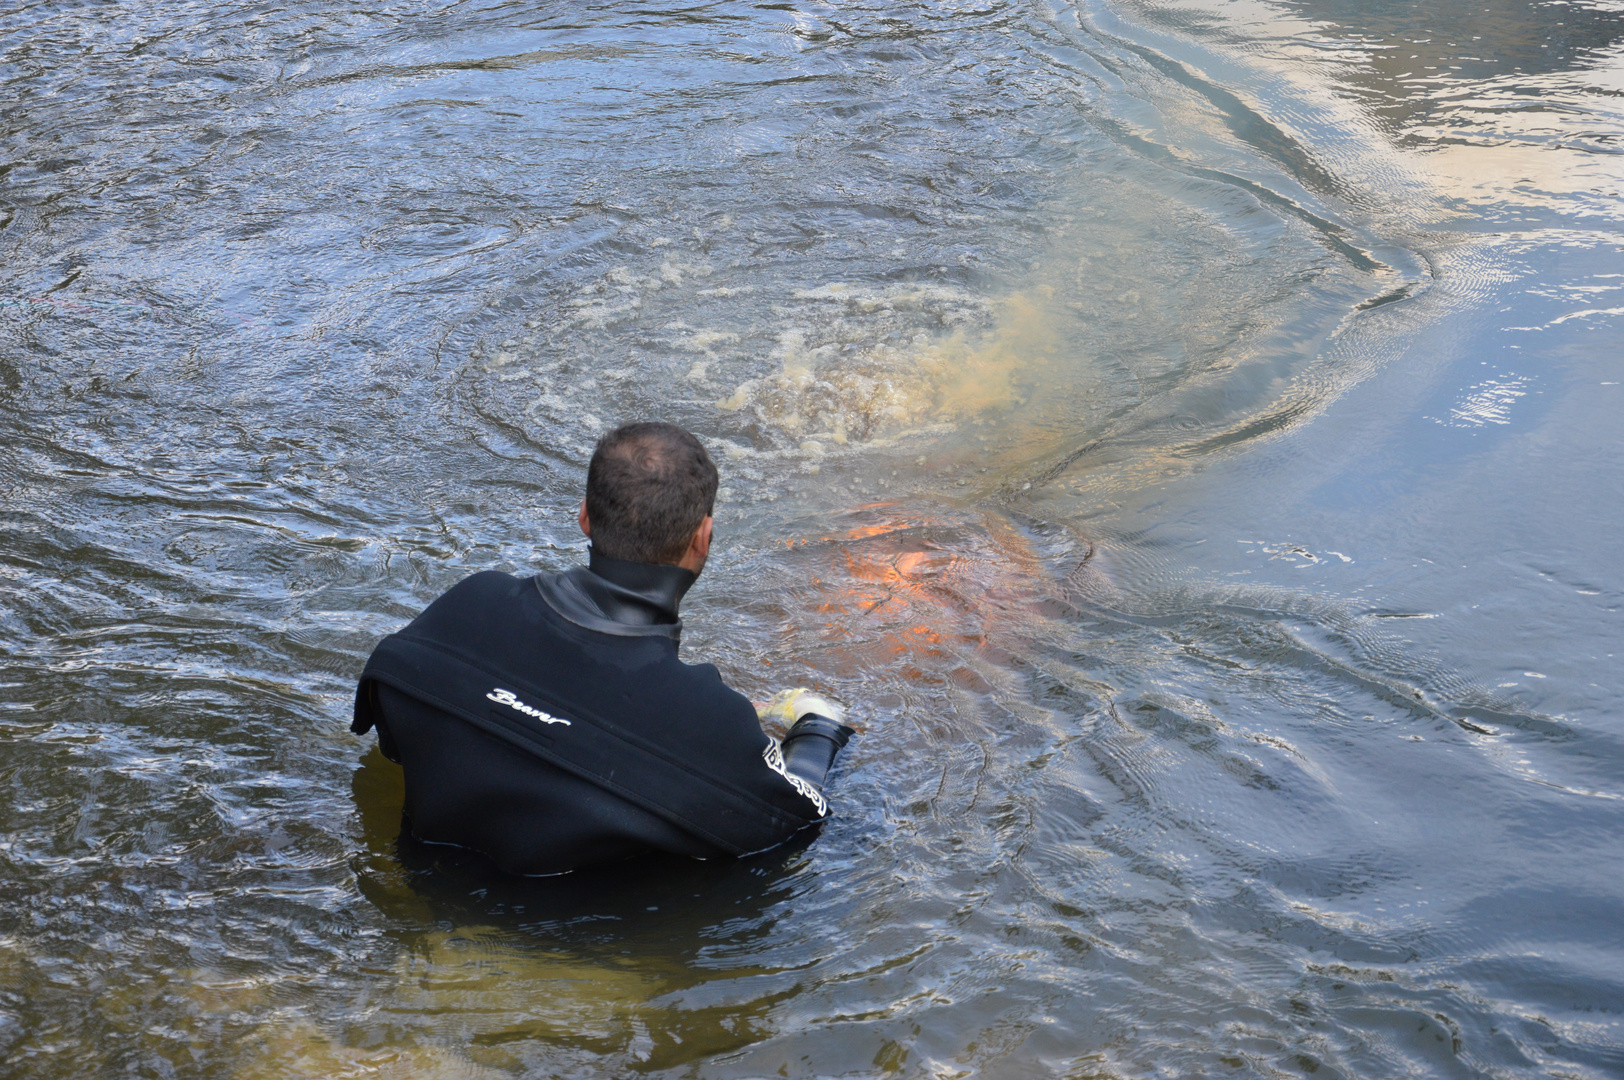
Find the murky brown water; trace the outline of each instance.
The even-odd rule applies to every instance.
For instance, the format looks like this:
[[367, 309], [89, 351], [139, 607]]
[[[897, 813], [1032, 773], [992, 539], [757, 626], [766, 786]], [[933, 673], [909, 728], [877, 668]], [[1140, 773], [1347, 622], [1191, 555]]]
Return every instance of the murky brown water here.
[[[91, 5], [49, 1], [0, 9], [0, 1072], [8, 1077], [965, 1076], [1615, 1076], [1624, 1071], [1622, 605], [1624, 10], [1609, 2], [1374, 3], [1321, 0], [849, 5]], [[399, 840], [399, 772], [345, 730], [351, 684], [373, 643], [473, 569], [553, 570], [582, 556], [572, 517], [592, 441], [609, 423], [651, 415], [687, 423], [709, 442], [725, 473], [716, 556], [689, 604], [686, 645], [751, 695], [811, 682], [848, 701], [868, 729], [841, 760], [835, 821], [811, 842], [728, 866], [656, 861], [542, 882], [498, 878], [472, 858]]]

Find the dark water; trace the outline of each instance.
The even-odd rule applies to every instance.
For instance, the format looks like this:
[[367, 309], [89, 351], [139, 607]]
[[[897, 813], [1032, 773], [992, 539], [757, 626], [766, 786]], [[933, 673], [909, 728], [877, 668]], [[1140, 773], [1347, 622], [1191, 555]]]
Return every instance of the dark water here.
[[[1616, 1076], [1624, 1074], [1624, 736], [1618, 675], [1624, 511], [1624, 9], [1607, 1], [759, 4], [103, 4], [45, 1], [0, 10], [0, 1065], [5, 1077], [972, 1076]], [[352, 680], [373, 643], [473, 569], [556, 569], [581, 557], [572, 515], [593, 438], [616, 420], [661, 415], [700, 431], [725, 471], [719, 549], [690, 604], [687, 646], [752, 695], [810, 682], [848, 701], [869, 729], [842, 760], [836, 821], [812, 842], [730, 866], [654, 862], [542, 883], [492, 878], [476, 861], [398, 841], [399, 774], [344, 728]]]

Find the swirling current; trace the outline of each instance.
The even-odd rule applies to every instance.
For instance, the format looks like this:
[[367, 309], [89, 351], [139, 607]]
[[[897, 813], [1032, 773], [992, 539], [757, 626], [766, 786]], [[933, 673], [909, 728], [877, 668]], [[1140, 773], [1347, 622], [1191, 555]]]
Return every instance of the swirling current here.
[[[5, 1077], [1568, 1077], [1624, 1076], [1624, 544], [1623, 8], [1614, 0], [1063, 0], [646, 3], [11, 0], [0, 8], [0, 1065]], [[863, 726], [833, 778], [834, 820], [814, 838], [730, 865], [651, 860], [549, 880], [503, 879], [475, 858], [400, 837], [400, 773], [346, 727], [352, 683], [373, 644], [473, 570], [553, 571], [583, 557], [573, 518], [593, 440], [617, 421], [658, 416], [696, 430], [723, 470], [715, 554], [686, 608], [685, 649], [755, 697], [809, 684], [847, 702]]]

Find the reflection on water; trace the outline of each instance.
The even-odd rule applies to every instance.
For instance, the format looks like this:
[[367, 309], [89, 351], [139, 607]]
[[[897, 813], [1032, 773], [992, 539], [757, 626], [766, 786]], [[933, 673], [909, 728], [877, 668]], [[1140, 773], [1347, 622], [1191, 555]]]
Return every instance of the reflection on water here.
[[[0, 493], [0, 741], [0, 1058], [5, 1076], [674, 1076], [1617, 1075], [1624, 1066], [1619, 908], [1619, 476], [1618, 76], [1624, 17], [1607, 2], [1352, 3], [1276, 0], [907, 5], [391, 5], [347, 12], [194, 3], [101, 10], [49, 1], [0, 14]], [[686, 647], [755, 697], [809, 683], [849, 702], [865, 730], [839, 764], [836, 820], [791, 847], [726, 866], [652, 859], [558, 879], [506, 880], [473, 856], [401, 837], [399, 771], [345, 730], [350, 685], [371, 645], [473, 569], [552, 570], [581, 557], [572, 517], [592, 440], [615, 420], [658, 414], [698, 430], [724, 469], [718, 555], [690, 602]]]

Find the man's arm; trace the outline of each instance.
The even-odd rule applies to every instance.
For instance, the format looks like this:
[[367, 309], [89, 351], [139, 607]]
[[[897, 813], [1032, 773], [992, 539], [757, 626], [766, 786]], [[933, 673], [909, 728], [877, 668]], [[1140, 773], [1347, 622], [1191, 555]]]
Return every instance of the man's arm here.
[[836, 756], [854, 733], [854, 729], [844, 724], [844, 710], [838, 705], [807, 689], [797, 688], [780, 692], [768, 703], [758, 706], [758, 717], [765, 724], [789, 728], [780, 742], [783, 772], [806, 782], [821, 794], [828, 773]]

